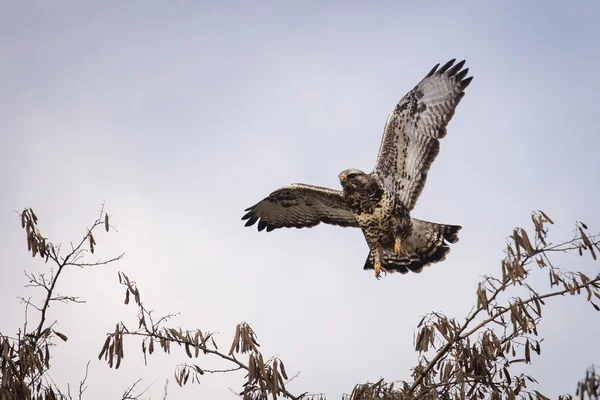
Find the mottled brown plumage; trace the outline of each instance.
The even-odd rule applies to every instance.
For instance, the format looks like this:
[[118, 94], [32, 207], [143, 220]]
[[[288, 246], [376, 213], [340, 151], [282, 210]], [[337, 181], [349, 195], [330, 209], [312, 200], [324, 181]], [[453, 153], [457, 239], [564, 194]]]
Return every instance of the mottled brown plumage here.
[[339, 176], [343, 191], [302, 184], [293, 184], [277, 190], [255, 205], [247, 209], [243, 218], [248, 226], [258, 222], [258, 229], [270, 231], [282, 227], [312, 227], [322, 222], [347, 227], [361, 227], [370, 250], [364, 269], [374, 269], [378, 278], [381, 270], [392, 272], [420, 272], [424, 266], [443, 260], [449, 251], [448, 243], [456, 243], [460, 226], [433, 223], [412, 218], [410, 214], [424, 187], [430, 166], [439, 152], [439, 140], [446, 135], [446, 127], [472, 78], [465, 78], [469, 69], [463, 69], [465, 61], [454, 64], [455, 60], [451, 60], [439, 69], [437, 65], [393, 108], [387, 119], [375, 169], [369, 175], [357, 169], [344, 170]]

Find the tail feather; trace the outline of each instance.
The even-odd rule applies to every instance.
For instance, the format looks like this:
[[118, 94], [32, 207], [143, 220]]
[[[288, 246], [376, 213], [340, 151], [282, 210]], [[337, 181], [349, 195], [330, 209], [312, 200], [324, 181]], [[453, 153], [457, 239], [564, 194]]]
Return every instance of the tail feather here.
[[[392, 247], [384, 249], [382, 263], [382, 267], [389, 272], [399, 272], [404, 274], [410, 271], [418, 273], [426, 266], [444, 260], [450, 249], [449, 244], [456, 243], [459, 239], [457, 235], [462, 226], [441, 224], [415, 219], [413, 217], [412, 222], [413, 227], [411, 235], [406, 238], [402, 241], [402, 253], [399, 257], [395, 254]], [[363, 269], [374, 269], [374, 257], [370, 251]]]

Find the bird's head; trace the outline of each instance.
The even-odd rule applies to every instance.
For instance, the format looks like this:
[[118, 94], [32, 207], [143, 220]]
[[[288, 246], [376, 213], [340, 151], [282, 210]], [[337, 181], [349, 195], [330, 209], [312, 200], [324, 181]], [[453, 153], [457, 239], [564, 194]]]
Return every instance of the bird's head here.
[[367, 186], [368, 182], [369, 182], [368, 175], [361, 171], [357, 169], [348, 169], [343, 171], [339, 175], [339, 179], [341, 184], [344, 189], [349, 188], [358, 189]]

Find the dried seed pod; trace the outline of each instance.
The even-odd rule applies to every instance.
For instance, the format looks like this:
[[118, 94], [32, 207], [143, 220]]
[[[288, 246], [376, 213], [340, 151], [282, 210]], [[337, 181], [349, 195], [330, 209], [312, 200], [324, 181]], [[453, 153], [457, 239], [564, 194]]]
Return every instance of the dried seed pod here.
[[277, 372], [278, 362], [276, 358], [273, 362], [272, 369], [273, 374], [272, 375], [272, 386], [273, 390], [274, 398], [276, 397], [275, 394], [279, 392], [278, 379], [278, 370]]
[[285, 367], [283, 361], [282, 362], [281, 359], [279, 364], [281, 373], [282, 374], [284, 379], [287, 380], [288, 380], [288, 376], [285, 370]]
[[546, 222], [549, 222], [550, 224], [554, 224], [554, 223], [550, 217], [541, 210], [538, 210], [546, 220]]
[[108, 336], [105, 341], [100, 353], [98, 357], [99, 361], [103, 356], [109, 348], [111, 340], [111, 338], [112, 337]]
[[248, 366], [248, 378], [249, 382], [253, 382], [256, 378], [256, 369], [255, 360], [253, 354], [251, 353], [249, 357]]
[[259, 353], [258, 356], [258, 365], [260, 374], [263, 379], [266, 379], [266, 372], [263, 358], [262, 353]]
[[49, 363], [50, 359], [49, 347], [47, 343], [46, 342], [45, 349], [45, 364], [46, 368], [48, 368], [50, 367]]
[[108, 353], [109, 360], [108, 361], [109, 367], [111, 368], [113, 367], [114, 353], [114, 343], [109, 346]]
[[239, 323], [236, 327], [236, 331], [235, 334], [234, 339], [231, 346], [228, 354], [231, 355], [232, 355], [234, 350], [236, 350], [237, 353], [236, 347], [240, 346], [239, 345], [240, 333], [240, 325]]
[[59, 338], [65, 342], [69, 341], [68, 340], [68, 337], [65, 335], [59, 332], [55, 331], [53, 331]]
[[533, 253], [533, 247], [528, 237], [527, 232], [523, 229], [521, 227], [521, 233], [522, 241], [524, 245], [524, 247], [527, 253], [527, 255], [531, 256]]

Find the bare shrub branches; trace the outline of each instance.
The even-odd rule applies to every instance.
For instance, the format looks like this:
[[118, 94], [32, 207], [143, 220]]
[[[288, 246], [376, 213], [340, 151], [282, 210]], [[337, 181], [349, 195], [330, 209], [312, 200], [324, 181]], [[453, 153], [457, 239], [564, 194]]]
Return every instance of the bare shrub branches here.
[[[50, 367], [51, 349], [57, 338], [64, 342], [68, 341], [68, 336], [53, 329], [55, 322], [48, 322], [48, 310], [51, 302], [72, 303], [83, 303], [78, 297], [56, 294], [56, 285], [65, 268], [71, 266], [82, 268], [105, 265], [121, 259], [123, 255], [103, 261], [99, 259], [91, 262], [86, 261], [89, 253], [93, 253], [96, 242], [94, 236], [95, 230], [102, 225], [107, 232], [110, 227], [107, 215], [102, 207], [97, 218], [78, 243], [72, 244], [68, 252], [61, 252], [61, 245], [55, 245], [41, 233], [38, 223], [38, 217], [31, 208], [24, 209], [19, 215], [22, 227], [26, 232], [27, 248], [34, 259], [37, 255], [46, 263], [50, 262], [50, 268], [44, 273], [24, 273], [28, 280], [26, 287], [38, 289], [43, 293], [42, 303], [31, 302], [31, 298], [21, 298], [25, 308], [25, 319], [22, 327], [14, 337], [0, 333], [0, 351], [2, 355], [0, 366], [0, 400], [45, 398], [46, 399], [71, 398], [70, 387], [65, 395], [49, 378], [48, 373]], [[33, 329], [29, 329], [30, 308], [38, 312], [39, 316]], [[79, 387], [79, 399], [83, 394], [88, 371], [86, 366], [86, 374]]]
[[[577, 223], [574, 238], [559, 244], [549, 243], [547, 238], [548, 226], [554, 222], [541, 210], [532, 214], [534, 227], [533, 242], [525, 229], [516, 228], [509, 238], [505, 252], [506, 256], [501, 263], [500, 277], [486, 276], [478, 285], [476, 291], [476, 305], [463, 322], [438, 313], [427, 314], [419, 323], [414, 348], [420, 354], [418, 363], [413, 370], [413, 383], [401, 382], [397, 390], [381, 381], [374, 384], [358, 385], [348, 398], [355, 400], [388, 399], [434, 399], [499, 398], [546, 399], [539, 391], [527, 389], [528, 383], [536, 382], [532, 376], [525, 374], [513, 375], [510, 366], [519, 363], [531, 364], [534, 355], [541, 353], [541, 340], [537, 329], [546, 300], [555, 296], [584, 294], [592, 307], [599, 311], [597, 303], [600, 298], [600, 275], [591, 278], [580, 272], [563, 271], [553, 264], [552, 253], [576, 253], [583, 257], [588, 253], [595, 261], [599, 250], [600, 236], [589, 235], [585, 224]], [[535, 288], [527, 281], [534, 269], [545, 271], [549, 278], [549, 289], [542, 293], [539, 288]], [[526, 295], [507, 297], [507, 291], [513, 287], [519, 287], [525, 290]], [[426, 356], [433, 351], [433, 357]]]
[[[207, 368], [194, 363], [181, 363], [175, 369], [174, 374], [177, 384], [181, 386], [191, 383], [198, 383], [204, 374], [224, 373], [242, 371], [246, 373], [246, 381], [240, 394], [245, 399], [255, 400], [281, 397], [295, 399], [303, 399], [314, 398], [306, 394], [295, 396], [286, 389], [285, 384], [289, 378], [283, 361], [275, 357], [266, 360], [259, 350], [260, 345], [256, 334], [248, 323], [242, 322], [236, 326], [234, 338], [228, 349], [219, 349], [213, 332], [199, 330], [187, 330], [164, 326], [174, 315], [170, 314], [159, 318], [154, 317], [152, 311], [147, 309], [141, 299], [140, 291], [135, 283], [126, 274], [119, 272], [119, 283], [126, 287], [124, 303], [129, 304], [132, 299], [138, 310], [138, 328], [130, 329], [121, 322], [116, 325], [114, 332], [108, 334], [98, 358], [105, 360], [110, 367], [119, 368], [124, 357], [123, 340], [125, 336], [141, 337], [141, 350], [145, 360], [159, 348], [166, 353], [170, 353], [173, 344], [182, 349], [188, 359], [196, 359], [205, 356], [223, 360], [231, 365], [227, 368]], [[238, 357], [247, 355], [246, 361]]]
[[[581, 272], [564, 270], [556, 266], [555, 253], [576, 254], [596, 260], [600, 251], [600, 236], [589, 234], [586, 224], [577, 222], [572, 239], [556, 244], [548, 240], [548, 227], [554, 223], [545, 213], [539, 211], [532, 214], [533, 231], [515, 228], [509, 237], [497, 276], [485, 276], [475, 289], [473, 309], [461, 320], [432, 312], [424, 316], [417, 326], [414, 344], [418, 359], [410, 380], [387, 383], [383, 380], [359, 385], [345, 399], [359, 400], [452, 399], [488, 398], [493, 399], [548, 399], [543, 394], [531, 387], [537, 381], [530, 374], [514, 372], [514, 366], [531, 364], [542, 351], [542, 339], [538, 330], [547, 300], [555, 297], [580, 295], [595, 309], [600, 311], [600, 275], [588, 276]], [[120, 321], [107, 336], [98, 357], [105, 360], [111, 368], [119, 369], [125, 356], [124, 336], [139, 337], [144, 360], [159, 349], [168, 354], [175, 346], [188, 361], [179, 363], [173, 372], [178, 386], [199, 382], [204, 375], [241, 371], [246, 375], [239, 396], [250, 400], [271, 398], [310, 399], [325, 399], [322, 394], [291, 394], [286, 387], [291, 380], [282, 360], [276, 357], [267, 358], [262, 354], [256, 333], [249, 324], [242, 322], [236, 326], [233, 341], [219, 349], [214, 332], [182, 329], [168, 326], [173, 314], [157, 317], [143, 303], [138, 285], [121, 271], [118, 280], [125, 289], [125, 304], [133, 303], [137, 309], [138, 321], [132, 329]], [[18, 214], [26, 234], [28, 252], [50, 264], [50, 268], [44, 273], [26, 273], [28, 286], [43, 293], [43, 302], [33, 302], [30, 298], [20, 298], [25, 306], [25, 322], [14, 336], [0, 334], [0, 400], [27, 399], [82, 399], [86, 391], [87, 369], [76, 394], [72, 395], [70, 386], [64, 394], [51, 380], [49, 373], [52, 344], [68, 340], [68, 335], [54, 329], [55, 323], [48, 320], [48, 307], [52, 302], [83, 303], [78, 297], [56, 293], [56, 283], [67, 266], [83, 268], [105, 265], [121, 259], [123, 255], [106, 260], [87, 261], [97, 249], [96, 234], [99, 227], [108, 232], [112, 227], [103, 209], [81, 240], [64, 252], [41, 233], [35, 213], [29, 208]], [[577, 395], [581, 399], [599, 399], [600, 378], [592, 366], [577, 386]], [[122, 395], [122, 399], [140, 399], [147, 389], [139, 391], [140, 380], [136, 380]], [[31, 310], [38, 315], [32, 329], [28, 324]], [[539, 274], [546, 275], [547, 279], [530, 279]], [[564, 395], [561, 400], [572, 400], [571, 395]], [[225, 365], [213, 366], [213, 360]]]
[[[534, 230], [531, 234], [521, 228], [514, 229], [508, 241], [498, 277], [485, 276], [476, 288], [474, 300], [475, 305], [462, 322], [438, 313], [426, 314], [418, 325], [414, 348], [420, 355], [412, 373], [412, 381], [401, 381], [389, 384], [383, 381], [357, 385], [347, 399], [358, 400], [393, 399], [465, 399], [470, 398], [547, 399], [542, 393], [528, 388], [528, 384], [537, 382], [531, 375], [511, 373], [513, 365], [521, 363], [530, 364], [535, 354], [541, 354], [541, 340], [538, 329], [546, 299], [559, 296], [584, 294], [591, 305], [598, 310], [597, 300], [600, 296], [600, 275], [591, 278], [580, 272], [563, 271], [553, 264], [552, 253], [575, 253], [581, 256], [588, 254], [595, 260], [600, 249], [599, 235], [588, 235], [586, 224], [577, 223], [574, 238], [559, 244], [550, 243], [547, 238], [548, 228], [553, 222], [545, 213], [539, 211], [532, 214]], [[288, 392], [285, 386], [288, 377], [283, 363], [279, 358], [264, 359], [255, 333], [247, 323], [238, 324], [229, 350], [219, 350], [212, 333], [199, 330], [189, 331], [163, 326], [173, 315], [167, 315], [154, 322], [152, 313], [142, 303], [137, 285], [121, 272], [118, 280], [126, 287], [125, 304], [133, 298], [138, 310], [139, 321], [137, 329], [131, 331], [122, 323], [117, 324], [114, 332], [108, 335], [99, 357], [103, 357], [111, 367], [118, 368], [123, 357], [123, 336], [138, 336], [142, 338], [142, 352], [145, 358], [158, 346], [168, 354], [174, 344], [184, 350], [188, 358], [195, 359], [202, 355], [219, 358], [229, 363], [230, 368], [210, 369], [194, 364], [182, 363], [175, 368], [175, 380], [181, 386], [198, 380], [207, 373], [226, 373], [242, 370], [246, 372], [244, 388], [240, 395], [245, 399], [265, 399], [269, 397], [308, 398], [307, 394], [295, 396]], [[549, 287], [544, 290], [533, 286], [528, 279], [536, 269], [549, 276]], [[247, 361], [241, 361], [238, 356], [248, 354]], [[311, 398], [324, 398], [321, 394]]]

